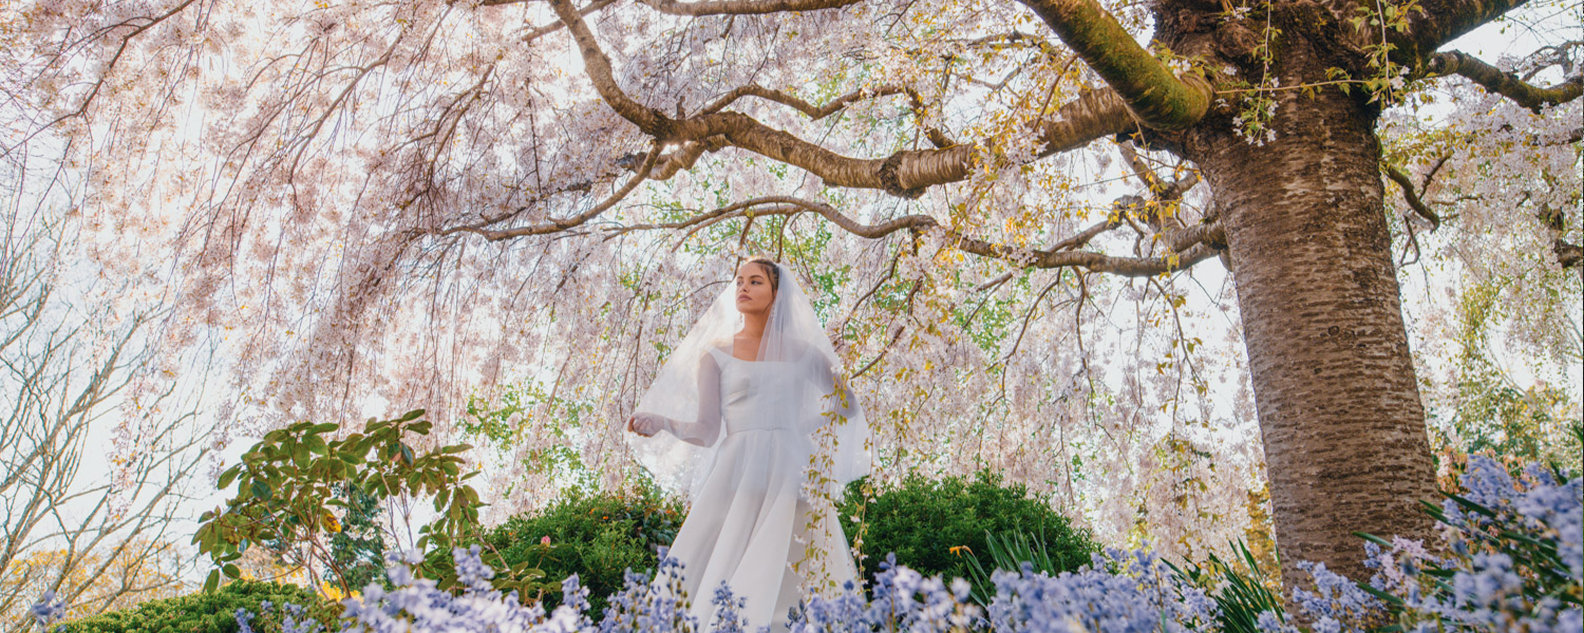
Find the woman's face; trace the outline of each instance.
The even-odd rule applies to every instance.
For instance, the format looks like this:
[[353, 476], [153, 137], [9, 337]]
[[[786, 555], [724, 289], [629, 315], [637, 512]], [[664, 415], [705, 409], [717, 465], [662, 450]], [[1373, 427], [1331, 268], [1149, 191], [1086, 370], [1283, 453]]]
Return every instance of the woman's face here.
[[736, 288], [736, 308], [743, 313], [761, 313], [769, 309], [773, 302], [775, 292], [772, 289], [770, 275], [764, 266], [754, 262], [746, 262], [739, 267], [735, 280]]

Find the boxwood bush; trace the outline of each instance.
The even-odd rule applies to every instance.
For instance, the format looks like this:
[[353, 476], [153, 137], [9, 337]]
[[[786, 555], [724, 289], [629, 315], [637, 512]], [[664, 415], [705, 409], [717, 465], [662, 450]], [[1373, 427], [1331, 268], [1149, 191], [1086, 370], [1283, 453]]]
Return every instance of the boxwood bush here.
[[[201, 592], [169, 598], [146, 601], [130, 609], [110, 612], [66, 622], [66, 630], [72, 633], [235, 633], [241, 630], [235, 617], [238, 609], [245, 609], [253, 615], [250, 621], [251, 629], [257, 633], [275, 633], [281, 630], [282, 612], [286, 604], [295, 604], [304, 608], [307, 617], [323, 624], [322, 631], [338, 631], [341, 607], [325, 600], [311, 590], [294, 585], [243, 579], [231, 582], [210, 593]], [[271, 603], [271, 610], [262, 609], [264, 602]]]
[[986, 532], [998, 535], [1019, 531], [1041, 541], [1057, 571], [1072, 571], [1090, 562], [1090, 554], [1098, 549], [1088, 530], [1074, 529], [1068, 519], [1052, 509], [1047, 499], [1031, 496], [1023, 484], [1006, 484], [999, 474], [984, 469], [973, 476], [933, 479], [915, 475], [907, 477], [896, 486], [877, 489], [863, 509], [865, 480], [850, 483], [839, 512], [848, 541], [855, 539], [859, 527], [852, 518], [860, 513], [867, 525], [860, 568], [864, 577], [872, 580], [887, 553], [895, 552], [897, 562], [928, 576], [943, 574], [948, 578], [971, 577], [966, 557], [976, 557], [983, 569], [993, 569], [996, 564], [986, 543]]
[[635, 493], [590, 493], [575, 489], [568, 491], [543, 510], [514, 517], [486, 533], [482, 559], [493, 568], [527, 568], [539, 570], [548, 583], [542, 596], [547, 610], [561, 603], [560, 580], [576, 572], [583, 586], [589, 588], [594, 614], [603, 610], [605, 597], [622, 588], [624, 570], [644, 571], [655, 569], [657, 546], [670, 546], [685, 516], [682, 504], [651, 489]]

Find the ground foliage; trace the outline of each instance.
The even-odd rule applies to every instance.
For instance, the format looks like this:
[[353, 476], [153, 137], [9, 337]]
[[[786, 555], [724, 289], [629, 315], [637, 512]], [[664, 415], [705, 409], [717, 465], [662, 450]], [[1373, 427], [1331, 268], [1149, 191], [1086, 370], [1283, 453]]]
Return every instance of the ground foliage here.
[[248, 620], [257, 633], [281, 633], [285, 605], [296, 605], [304, 610], [298, 621], [311, 620], [321, 623], [323, 631], [334, 631], [342, 609], [339, 605], [324, 600], [313, 590], [294, 585], [243, 579], [231, 582], [213, 592], [200, 592], [176, 597], [146, 601], [132, 608], [64, 622], [65, 630], [71, 633], [237, 633], [241, 630], [237, 615], [240, 610], [253, 614]]

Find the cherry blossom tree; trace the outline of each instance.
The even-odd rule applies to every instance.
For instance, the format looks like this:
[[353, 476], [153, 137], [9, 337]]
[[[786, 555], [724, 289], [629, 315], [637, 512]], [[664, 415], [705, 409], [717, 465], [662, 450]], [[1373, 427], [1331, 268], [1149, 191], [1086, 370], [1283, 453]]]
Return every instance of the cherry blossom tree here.
[[[209, 340], [232, 351], [241, 428], [304, 418], [354, 419], [369, 406], [425, 407], [460, 433], [498, 417], [516, 437], [576, 436], [575, 462], [618, 480], [632, 470], [614, 426], [742, 253], [771, 252], [803, 272], [875, 425], [883, 472], [985, 466], [1002, 469], [1097, 517], [1108, 538], [1128, 538], [1142, 512], [1154, 537], [1170, 544], [1232, 525], [1264, 471], [1284, 566], [1308, 559], [1356, 572], [1360, 544], [1350, 533], [1426, 535], [1430, 524], [1414, 508], [1435, 493], [1423, 398], [1404, 320], [1393, 245], [1492, 258], [1543, 243], [1550, 271], [1579, 267], [1579, 54], [1577, 6], [1532, 6], [1525, 23], [1543, 47], [1517, 59], [1483, 60], [1447, 46], [1460, 35], [1520, 8], [1516, 0], [1262, 1], [640, 0], [273, 2], [43, 0], [7, 10], [5, 78], [16, 148], [50, 139], [70, 141], [69, 168], [83, 175], [81, 216], [104, 274], [135, 280], [176, 307], [161, 333], [172, 351]], [[513, 384], [517, 405], [469, 417], [467, 397]], [[1219, 320], [1233, 337], [1202, 341], [1194, 323]], [[1549, 287], [1576, 298], [1571, 274], [1557, 274]], [[1527, 314], [1542, 331], [1567, 310]], [[1256, 413], [1261, 442], [1244, 441]]]

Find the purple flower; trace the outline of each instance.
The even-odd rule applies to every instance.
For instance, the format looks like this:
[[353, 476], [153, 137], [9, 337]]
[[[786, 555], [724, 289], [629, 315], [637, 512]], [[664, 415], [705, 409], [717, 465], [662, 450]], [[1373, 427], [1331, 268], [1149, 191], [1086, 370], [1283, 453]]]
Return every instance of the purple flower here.
[[66, 608], [64, 600], [59, 600], [55, 591], [47, 590], [40, 597], [39, 601], [30, 608], [31, 615], [41, 629], [47, 629], [51, 623], [64, 617]]

